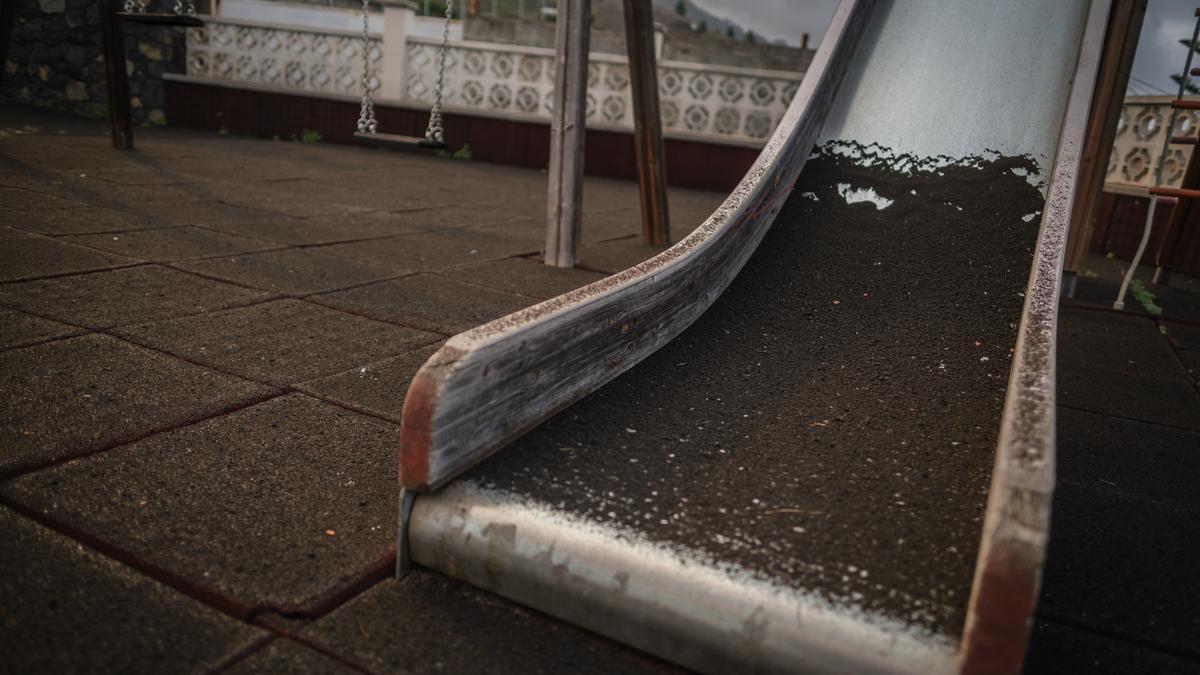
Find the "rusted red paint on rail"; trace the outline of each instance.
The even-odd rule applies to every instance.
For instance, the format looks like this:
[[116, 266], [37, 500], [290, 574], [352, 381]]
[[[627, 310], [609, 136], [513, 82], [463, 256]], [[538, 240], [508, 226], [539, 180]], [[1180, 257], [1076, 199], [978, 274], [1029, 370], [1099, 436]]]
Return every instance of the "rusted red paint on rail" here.
[[435, 382], [419, 374], [411, 382], [403, 404], [400, 434], [400, 454], [399, 479], [401, 484], [410, 490], [421, 491], [428, 489], [429, 464], [432, 428], [432, 414], [437, 401], [437, 386]]
[[1029, 626], [1036, 602], [1040, 561], [1031, 561], [1017, 551], [1006, 548], [997, 548], [992, 550], [984, 577], [976, 582], [977, 595], [975, 609], [968, 632], [971, 638], [964, 641], [960, 673], [964, 675], [1009, 675], [1020, 672], [1026, 651]]

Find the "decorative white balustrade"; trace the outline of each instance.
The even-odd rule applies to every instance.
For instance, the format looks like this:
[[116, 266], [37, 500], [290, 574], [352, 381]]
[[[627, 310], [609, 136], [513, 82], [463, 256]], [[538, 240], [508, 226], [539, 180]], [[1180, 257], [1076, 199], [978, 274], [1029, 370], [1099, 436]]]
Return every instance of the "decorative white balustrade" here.
[[[355, 95], [360, 93], [362, 70], [362, 37], [354, 32], [279, 26], [254, 22], [207, 17], [203, 28], [187, 29], [187, 75], [269, 85], [308, 91]], [[369, 84], [374, 92], [380, 87], [382, 47], [378, 37], [372, 37], [369, 52]]]
[[[658, 70], [661, 112], [665, 129], [758, 140], [768, 136], [784, 113], [803, 75], [679, 62], [663, 62]], [[553, 86], [553, 50], [478, 43], [452, 42], [447, 52], [444, 99], [448, 105], [492, 111], [549, 117]], [[628, 63], [624, 57], [596, 53], [589, 58], [587, 109], [588, 122], [632, 128], [632, 105]], [[427, 103], [432, 101], [437, 62], [438, 43], [432, 39], [410, 38], [407, 42], [407, 98]]]
[[[1168, 133], [1171, 111], [1169, 103], [1174, 98], [1169, 96], [1138, 96], [1125, 98], [1106, 175], [1106, 188], [1114, 188], [1110, 191], [1127, 191], [1131, 188], [1147, 188], [1153, 186], [1157, 166], [1166, 136], [1196, 136], [1200, 125], [1200, 111], [1179, 109], [1174, 131]], [[1165, 162], [1162, 186], [1179, 187], [1194, 146], [1171, 145]]]
[[[362, 68], [361, 35], [348, 31], [287, 26], [210, 16], [204, 28], [189, 29], [187, 75], [265, 85], [319, 93], [358, 95]], [[658, 74], [664, 129], [737, 142], [761, 143], [780, 120], [797, 89], [803, 74], [680, 62], [661, 62]], [[549, 119], [552, 89], [554, 50], [456, 40], [448, 44], [443, 100], [449, 107], [510, 116]], [[396, 27], [371, 37], [369, 85], [376, 96], [426, 105], [432, 102], [437, 73], [438, 40], [404, 34], [405, 18], [397, 16]], [[592, 54], [589, 65], [587, 120], [592, 125], [631, 128], [633, 116], [628, 64], [623, 56]], [[394, 42], [402, 42], [399, 54], [386, 54]]]

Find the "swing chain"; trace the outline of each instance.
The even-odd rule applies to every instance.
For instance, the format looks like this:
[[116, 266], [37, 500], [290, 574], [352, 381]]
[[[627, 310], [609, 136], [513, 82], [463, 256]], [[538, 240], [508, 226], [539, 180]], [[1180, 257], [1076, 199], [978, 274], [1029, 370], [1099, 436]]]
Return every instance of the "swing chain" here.
[[129, 14], [136, 13], [146, 13], [147, 4], [146, 0], [125, 0], [124, 6], [123, 8], [125, 13]]
[[196, 12], [194, 0], [176, 0], [174, 6], [174, 11], [176, 15], [196, 16]]
[[434, 91], [434, 99], [426, 132], [425, 137], [428, 142], [440, 144], [444, 144], [444, 132], [441, 108], [442, 109], [445, 69], [449, 28], [453, 10], [453, 0], [446, 0], [443, 32], [438, 55], [438, 68]]
[[377, 129], [377, 121], [375, 115], [374, 107], [370, 92], [369, 71], [369, 63], [370, 41], [368, 30], [369, 8], [369, 0], [362, 0], [362, 52], [363, 64], [361, 86], [362, 91], [361, 100], [360, 115], [357, 124], [357, 131], [375, 134]]

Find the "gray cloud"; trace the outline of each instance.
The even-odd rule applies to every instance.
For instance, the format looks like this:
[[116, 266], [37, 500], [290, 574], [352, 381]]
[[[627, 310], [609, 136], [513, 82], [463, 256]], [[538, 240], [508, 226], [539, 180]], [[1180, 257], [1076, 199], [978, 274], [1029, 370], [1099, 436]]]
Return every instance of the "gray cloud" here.
[[[1178, 43], [1180, 39], [1190, 39], [1195, 25], [1195, 0], [1150, 0], [1140, 36], [1131, 75], [1129, 94], [1176, 94], [1179, 86], [1170, 79], [1171, 75], [1181, 72], [1187, 55], [1187, 49]], [[1193, 59], [1194, 66], [1200, 66], [1200, 55]]]
[[[1186, 50], [1177, 41], [1190, 38], [1195, 24], [1196, 0], [1150, 0], [1132, 70], [1129, 94], [1176, 94], [1177, 86], [1169, 77], [1182, 71]], [[838, 0], [692, 0], [698, 5], [716, 15], [725, 17], [772, 41], [781, 39], [792, 45], [799, 44], [801, 33], [810, 33], [810, 45], [816, 46], [827, 27]], [[1200, 67], [1200, 54], [1194, 64]]]
[[815, 47], [828, 26], [838, 2], [833, 0], [693, 0], [694, 4], [715, 15], [727, 18], [771, 41], [782, 40], [791, 45], [799, 45], [802, 33], [810, 33], [810, 46]]

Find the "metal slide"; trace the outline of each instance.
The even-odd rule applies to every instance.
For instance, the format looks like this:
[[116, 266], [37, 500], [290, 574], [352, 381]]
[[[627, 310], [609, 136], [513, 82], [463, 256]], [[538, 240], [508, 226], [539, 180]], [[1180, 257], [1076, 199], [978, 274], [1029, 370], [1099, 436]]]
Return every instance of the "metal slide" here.
[[[923, 0], [842, 3], [798, 98], [756, 166], [718, 214], [673, 250], [631, 271], [455, 338], [423, 368], [406, 400], [401, 556], [682, 665], [705, 672], [971, 673], [1019, 671], [1037, 592], [1054, 480], [1054, 342], [1061, 265], [1079, 155], [1109, 4], [1106, 0]], [[615, 313], [587, 315], [615, 292], [657, 298], [655, 286], [694, 256], [732, 250], [729, 277], [684, 276], [664, 288], [703, 299], [692, 309], [650, 315], [679, 328], [659, 330]], [[639, 330], [651, 331], [612, 354], [587, 355], [608, 369], [594, 373], [574, 360], [556, 361], [529, 346], [547, 320], [561, 320], [546, 333], [561, 343], [591, 339], [590, 325], [611, 329], [611, 343]], [[496, 409], [471, 401], [471, 393], [506, 385]], [[536, 409], [524, 422], [495, 421], [491, 411]], [[481, 459], [564, 407], [558, 415], [478, 466]], [[785, 205], [785, 198], [814, 137], [818, 146]], [[547, 403], [523, 398], [543, 385], [562, 394]], [[524, 368], [529, 377], [497, 381], [491, 369]], [[473, 386], [453, 389], [460, 372], [475, 372]], [[439, 407], [461, 402], [463, 413], [439, 418]], [[752, 230], [763, 216], [776, 221], [769, 233]], [[491, 348], [493, 361], [470, 361]], [[1035, 211], [1012, 211], [1032, 200]]]

